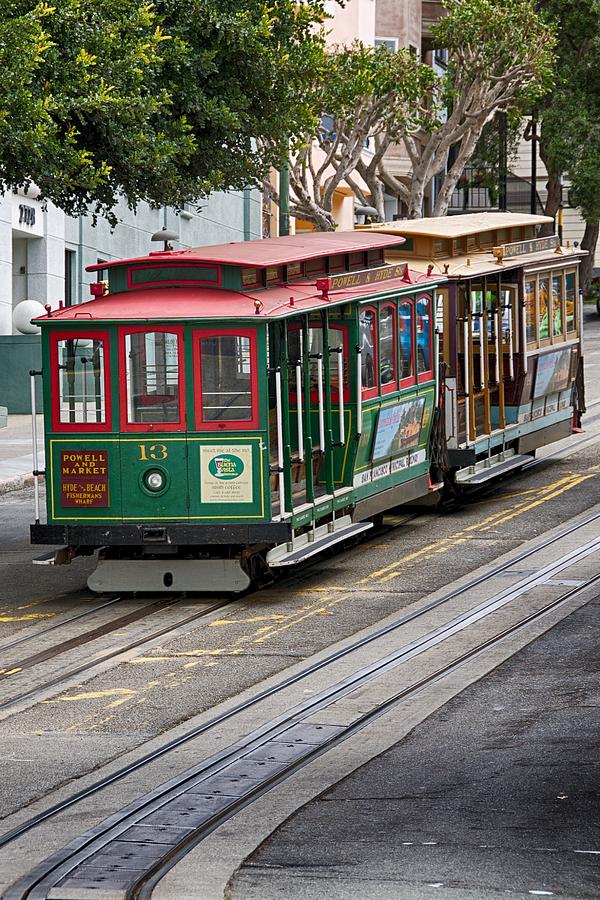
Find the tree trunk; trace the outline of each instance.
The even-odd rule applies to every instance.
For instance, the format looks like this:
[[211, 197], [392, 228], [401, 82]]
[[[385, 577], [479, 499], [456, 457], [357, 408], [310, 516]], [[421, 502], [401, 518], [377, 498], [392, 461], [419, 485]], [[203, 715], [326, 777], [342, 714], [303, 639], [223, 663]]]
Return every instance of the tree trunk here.
[[588, 255], [582, 259], [580, 266], [580, 285], [585, 297], [589, 292], [593, 273], [595, 253], [599, 235], [600, 228], [600, 224], [597, 220], [592, 222], [587, 222], [583, 238], [581, 242], [581, 247], [588, 251]]
[[[547, 198], [545, 206], [545, 214], [555, 219], [561, 203], [562, 195], [561, 175], [557, 172], [550, 172], [546, 185], [547, 191]], [[552, 223], [545, 223], [542, 227], [540, 232], [541, 236], [548, 236], [554, 234], [556, 226]]]

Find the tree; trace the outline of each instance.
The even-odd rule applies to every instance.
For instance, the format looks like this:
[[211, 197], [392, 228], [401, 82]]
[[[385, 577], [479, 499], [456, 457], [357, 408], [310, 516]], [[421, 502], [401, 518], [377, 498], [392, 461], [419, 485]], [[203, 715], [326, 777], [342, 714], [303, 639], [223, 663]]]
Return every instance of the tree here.
[[410, 160], [411, 170], [407, 185], [389, 173], [383, 153], [377, 167], [377, 174], [390, 192], [400, 197], [407, 206], [409, 217], [417, 217], [422, 214], [425, 191], [435, 176], [441, 176], [442, 183], [436, 197], [433, 215], [445, 215], [452, 195], [466, 164], [474, 152], [485, 125], [500, 111], [509, 112], [530, 104], [545, 93], [551, 82], [555, 38], [553, 30], [536, 10], [534, 0], [447, 0], [448, 14], [432, 29], [435, 46], [448, 49], [448, 72], [438, 84], [432, 104], [429, 127], [414, 135], [403, 135], [403, 143]]
[[580, 268], [581, 283], [585, 292], [589, 291], [599, 230], [600, 210], [600, 34], [598, 30], [600, 0], [583, 0], [575, 5], [565, 4], [559, 0], [544, 0], [542, 6], [556, 22], [558, 31], [557, 64], [557, 75], [553, 91], [540, 112], [541, 125], [539, 143], [540, 155], [548, 171], [546, 214], [555, 217], [562, 200], [562, 184], [564, 175], [570, 183], [569, 198], [571, 205], [579, 208], [586, 224], [581, 246], [589, 251]]
[[[334, 48], [324, 55], [320, 66], [314, 70], [310, 85], [314, 104], [314, 124], [294, 146], [290, 169], [290, 183], [292, 194], [291, 214], [313, 222], [319, 230], [330, 231], [335, 229], [335, 221], [332, 215], [334, 194], [343, 181], [352, 186], [360, 197], [361, 193], [352, 177], [368, 142], [379, 140], [382, 135], [408, 133], [418, 129], [425, 121], [423, 102], [433, 82], [433, 71], [422, 65], [405, 49], [395, 54], [384, 48], [368, 47], [357, 41], [350, 47]], [[269, 187], [270, 192], [278, 200], [276, 193]]]
[[0, 25], [0, 182], [5, 189], [16, 189], [35, 182], [45, 197], [69, 213], [84, 213], [91, 202], [100, 213], [109, 213], [123, 192], [132, 206], [142, 199], [157, 204], [181, 204], [221, 188], [239, 188], [258, 181], [285, 154], [289, 135], [305, 130], [312, 120], [304, 86], [312, 66], [321, 59], [323, 38], [316, 27], [325, 17], [323, 0], [193, 0], [183, 4], [173, 0], [62, 0], [54, 6], [30, 0], [6, 0]]

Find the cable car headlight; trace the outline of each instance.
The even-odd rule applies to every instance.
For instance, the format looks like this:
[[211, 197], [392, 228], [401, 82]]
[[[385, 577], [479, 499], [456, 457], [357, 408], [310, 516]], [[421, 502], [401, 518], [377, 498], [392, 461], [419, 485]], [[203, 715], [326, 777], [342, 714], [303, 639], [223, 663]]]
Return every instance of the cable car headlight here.
[[147, 471], [144, 475], [144, 484], [149, 491], [156, 492], [161, 491], [166, 485], [166, 476], [159, 470], [154, 469]]

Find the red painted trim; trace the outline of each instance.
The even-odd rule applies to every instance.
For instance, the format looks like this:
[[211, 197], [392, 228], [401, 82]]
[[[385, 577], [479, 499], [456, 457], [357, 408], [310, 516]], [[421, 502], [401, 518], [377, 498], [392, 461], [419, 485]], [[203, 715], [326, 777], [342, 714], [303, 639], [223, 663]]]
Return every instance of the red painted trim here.
[[[52, 428], [54, 432], [110, 432], [112, 428], [112, 412], [110, 382], [110, 340], [108, 331], [82, 330], [71, 330], [52, 333], [50, 337], [50, 360], [51, 382], [50, 388]], [[105, 419], [105, 423], [65, 423], [60, 420], [60, 401], [58, 355], [58, 341], [83, 338], [103, 341]]]
[[[399, 383], [400, 390], [402, 389], [416, 385], [416, 361], [415, 346], [416, 342], [415, 323], [415, 315], [414, 302], [413, 298], [402, 297], [398, 301], [398, 310], [402, 304], [409, 304], [410, 308], [410, 339], [412, 370], [413, 374], [404, 378], [400, 378]], [[402, 318], [398, 314], [398, 322]], [[400, 341], [400, 335], [398, 331], [398, 337]]]
[[[178, 261], [166, 260], [160, 263], [135, 265], [127, 268], [127, 282], [129, 290], [135, 290], [142, 289], [154, 286], [181, 286], [185, 287], [194, 286], [201, 286], [220, 287], [222, 284], [222, 270], [221, 266], [210, 264], [202, 266], [198, 263], [182, 263]], [[166, 268], [178, 268], [185, 269], [212, 268], [216, 269], [217, 276], [217, 280], [204, 280], [200, 279], [186, 280], [173, 279], [167, 280], [148, 281], [141, 284], [134, 283], [132, 279], [132, 273], [136, 271], [159, 270]]]
[[[185, 380], [184, 345], [184, 331], [183, 326], [171, 325], [143, 326], [128, 326], [119, 328], [119, 343], [118, 347], [119, 357], [120, 430], [124, 433], [139, 433], [178, 432], [186, 430]], [[180, 417], [178, 422], [144, 423], [132, 423], [128, 421], [126, 362], [126, 336], [135, 333], [169, 333], [176, 334], [178, 338], [178, 376]]]
[[[225, 431], [254, 430], [259, 427], [258, 376], [258, 366], [256, 332], [253, 328], [219, 328], [217, 329], [195, 329], [192, 334], [194, 385], [194, 418], [196, 431]], [[236, 336], [249, 338], [250, 344], [250, 356], [251, 412], [251, 419], [218, 421], [208, 420], [203, 420], [202, 393], [202, 368], [200, 344], [201, 340], [221, 336]]]
[[[433, 331], [434, 327], [433, 314], [433, 305], [432, 296], [426, 293], [417, 296], [415, 306], [416, 322], [418, 318], [418, 302], [426, 298], [429, 302], [429, 357], [431, 368], [417, 375], [417, 380], [419, 384], [433, 380], [434, 376], [433, 367]], [[417, 333], [416, 349], [418, 350], [418, 334]], [[418, 362], [418, 352], [415, 360]]]
[[360, 315], [365, 312], [370, 311], [374, 312], [374, 326], [373, 330], [374, 340], [373, 344], [374, 362], [375, 386], [371, 388], [362, 387], [362, 399], [365, 400], [377, 397], [379, 393], [379, 375], [378, 330], [379, 324], [376, 306], [368, 305], [369, 306], [359, 307], [359, 340], [361, 336], [360, 321]]
[[393, 369], [394, 375], [393, 379], [389, 384], [383, 385], [381, 382], [381, 374], [379, 371], [379, 379], [382, 395], [388, 394], [398, 390], [398, 361], [397, 323], [398, 318], [397, 313], [397, 308], [395, 303], [385, 302], [380, 306], [379, 327], [381, 324], [381, 314], [386, 307], [392, 308], [392, 331], [393, 353]]

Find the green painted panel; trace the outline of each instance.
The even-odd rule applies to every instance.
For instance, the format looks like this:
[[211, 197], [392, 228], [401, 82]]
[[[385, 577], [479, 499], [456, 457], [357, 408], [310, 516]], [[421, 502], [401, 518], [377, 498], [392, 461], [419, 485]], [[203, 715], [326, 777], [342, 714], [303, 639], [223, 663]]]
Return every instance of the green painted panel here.
[[219, 275], [218, 266], [153, 266], [137, 268], [131, 267], [131, 283], [136, 286], [164, 282], [202, 282], [217, 283]]
[[[123, 488], [123, 521], [159, 521], [163, 520], [180, 521], [188, 518], [187, 457], [187, 443], [185, 435], [153, 434], [142, 433], [136, 436], [121, 436], [121, 476]], [[164, 486], [159, 490], [153, 490], [148, 480], [152, 472], [162, 476]]]

